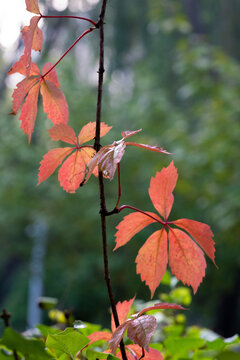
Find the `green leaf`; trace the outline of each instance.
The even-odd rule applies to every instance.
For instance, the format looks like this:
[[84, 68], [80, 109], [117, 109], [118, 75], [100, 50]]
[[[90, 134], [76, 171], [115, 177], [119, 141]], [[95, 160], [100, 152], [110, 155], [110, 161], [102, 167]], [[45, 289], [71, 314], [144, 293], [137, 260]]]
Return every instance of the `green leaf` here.
[[90, 323], [86, 322], [83, 323], [87, 326], [84, 328], [78, 329], [80, 332], [82, 334], [86, 336], [87, 336], [95, 332], [100, 331], [101, 327], [100, 325]]
[[11, 328], [7, 327], [4, 332], [1, 341], [0, 339], [0, 344], [5, 345], [8, 349], [17, 351], [24, 355], [25, 358], [39, 360], [49, 359], [52, 357], [46, 352], [44, 344], [41, 340], [29, 339], [27, 339], [23, 336]]
[[60, 332], [61, 332], [61, 330], [56, 328], [40, 324], [41, 325], [37, 325], [36, 328], [40, 330], [40, 331], [43, 336], [43, 337], [47, 338], [48, 335], [54, 335]]
[[87, 350], [86, 355], [87, 359], [90, 360], [94, 360], [99, 359], [99, 360], [103, 359], [112, 360], [118, 360], [120, 359], [114, 356], [115, 355], [99, 352], [92, 350], [88, 349], [90, 350]]
[[240, 354], [235, 352], [230, 351], [226, 351], [224, 352], [219, 354], [216, 358], [218, 360], [239, 360], [240, 358]]
[[68, 328], [63, 331], [63, 332], [53, 335], [48, 335], [46, 342], [46, 346], [52, 350], [55, 354], [57, 358], [58, 358], [64, 354], [68, 355], [72, 359], [74, 359], [74, 357], [78, 351], [79, 351], [83, 348], [88, 344], [90, 340], [85, 336], [81, 334], [77, 331], [72, 328]]
[[184, 356], [188, 355], [188, 351], [195, 350], [204, 346], [205, 342], [203, 339], [191, 337], [170, 337], [164, 341], [164, 345], [170, 355], [174, 355], [178, 354], [179, 355]]

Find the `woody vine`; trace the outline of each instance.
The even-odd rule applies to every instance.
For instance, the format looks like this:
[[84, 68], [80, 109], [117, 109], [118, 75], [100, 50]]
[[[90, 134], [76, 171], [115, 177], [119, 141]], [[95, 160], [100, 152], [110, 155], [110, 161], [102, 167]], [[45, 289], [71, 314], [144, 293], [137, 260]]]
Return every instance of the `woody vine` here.
[[[120, 206], [121, 196], [120, 163], [128, 145], [165, 155], [170, 153], [158, 146], [142, 144], [130, 141], [129, 138], [138, 134], [141, 130], [125, 130], [121, 133], [122, 138], [109, 145], [102, 146], [99, 139], [104, 136], [110, 131], [111, 127], [102, 122], [102, 96], [104, 73], [104, 23], [107, 4], [107, 0], [102, 0], [99, 17], [97, 21], [83, 17], [75, 16], [44, 16], [39, 9], [38, 0], [25, 0], [27, 10], [35, 14], [32, 18], [29, 25], [21, 29], [25, 47], [24, 53], [18, 61], [10, 69], [9, 74], [18, 73], [26, 76], [17, 86], [13, 93], [13, 101], [12, 114], [16, 115], [21, 108], [19, 119], [22, 127], [30, 143], [37, 115], [38, 98], [40, 91], [43, 102], [43, 110], [54, 125], [48, 132], [51, 139], [55, 141], [60, 140], [72, 146], [56, 148], [45, 154], [41, 162], [38, 178], [38, 184], [46, 180], [60, 165], [58, 176], [59, 181], [64, 190], [73, 194], [79, 187], [87, 186], [87, 182], [92, 174], [98, 177], [104, 272], [113, 319], [112, 326], [112, 334], [100, 332], [96, 332], [90, 335], [88, 343], [81, 348], [76, 356], [80, 355], [85, 347], [101, 339], [109, 342], [110, 351], [124, 360], [140, 358], [151, 359], [163, 359], [159, 351], [149, 348], [149, 342], [157, 326], [154, 316], [144, 314], [148, 311], [154, 309], [183, 309], [180, 305], [164, 303], [159, 303], [152, 307], [145, 309], [129, 320], [126, 319], [134, 299], [116, 304], [110, 278], [108, 259], [106, 217], [119, 213], [126, 209], [134, 210], [117, 225], [115, 250], [129, 242], [131, 238], [148, 225], [156, 222], [160, 228], [150, 236], [139, 251], [136, 260], [137, 272], [149, 288], [152, 298], [164, 275], [168, 262], [173, 274], [185, 284], [192, 287], [195, 294], [205, 274], [206, 264], [204, 251], [214, 263], [214, 246], [213, 235], [209, 226], [194, 220], [186, 219], [181, 219], [173, 221], [168, 221], [174, 200], [173, 192], [177, 182], [178, 174], [173, 162], [167, 167], [162, 169], [150, 180], [149, 196], [158, 214], [143, 210], [128, 204]], [[77, 136], [68, 123], [68, 105], [57, 78], [56, 67], [76, 44], [84, 37], [97, 29], [99, 36], [99, 58], [96, 120], [84, 125]], [[41, 73], [31, 56], [32, 50], [41, 51], [43, 39], [42, 32], [38, 26], [39, 20], [53, 17], [78, 19], [91, 24], [66, 51], [55, 64], [47, 63], [43, 66]], [[118, 183], [116, 204], [114, 209], [107, 209], [105, 194], [105, 182], [112, 179], [117, 171]], [[125, 346], [122, 339], [126, 331], [129, 338], [134, 344]], [[88, 144], [90, 140], [94, 140], [93, 144]]]

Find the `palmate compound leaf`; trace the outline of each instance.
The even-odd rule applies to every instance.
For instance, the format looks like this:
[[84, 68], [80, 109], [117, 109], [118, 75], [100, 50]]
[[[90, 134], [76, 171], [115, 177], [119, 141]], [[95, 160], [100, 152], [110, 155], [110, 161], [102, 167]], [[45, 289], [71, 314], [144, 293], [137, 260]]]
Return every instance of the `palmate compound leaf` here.
[[[49, 118], [54, 124], [64, 123], [68, 123], [68, 106], [64, 95], [60, 88], [55, 69], [52, 69], [50, 73], [46, 75], [46, 79], [41, 77], [41, 73], [36, 64], [32, 63], [30, 67], [30, 75], [17, 84], [17, 87], [14, 91], [12, 96], [13, 98], [12, 115], [16, 115], [22, 105], [21, 113], [19, 118], [21, 122], [21, 127], [28, 136], [30, 143], [37, 114], [37, 111], [39, 88], [43, 98], [43, 107]], [[26, 69], [26, 59], [23, 55], [18, 62], [13, 65], [9, 72], [11, 74], [18, 72], [26, 76], [27, 76]], [[46, 71], [52, 67], [51, 63], [48, 63], [43, 66], [42, 72], [46, 73]]]
[[126, 146], [134, 146], [146, 149], [152, 151], [160, 153], [169, 154], [168, 152], [161, 147], [135, 143], [136, 142], [125, 142], [125, 139], [138, 133], [142, 130], [141, 129], [133, 131], [125, 131], [120, 134], [124, 137], [118, 141], [114, 141], [113, 144], [105, 146], [99, 151], [97, 153], [88, 165], [88, 169], [87, 174], [82, 185], [87, 182], [96, 166], [98, 166], [99, 171], [103, 173], [104, 177], [108, 178], [111, 180], [113, 179], [117, 166], [120, 162], [125, 152]]
[[[176, 184], [177, 178], [177, 170], [172, 162], [167, 168], [163, 168], [150, 182], [149, 194], [153, 204], [160, 214], [165, 219], [162, 221], [154, 214], [150, 213], [151, 216], [147, 222], [143, 217], [149, 218], [149, 213], [140, 214], [136, 212], [126, 216], [117, 227], [116, 240], [116, 246], [114, 250], [125, 244], [139, 231], [151, 223], [156, 221], [162, 229], [153, 233], [139, 251], [136, 259], [137, 267], [137, 271], [141, 276], [142, 281], [145, 281], [149, 287], [152, 298], [156, 289], [160, 283], [167, 266], [168, 258], [170, 267], [174, 275], [185, 284], [190, 285], [193, 289], [195, 294], [205, 274], [206, 264], [203, 252], [190, 236], [181, 230], [172, 228], [173, 224], [188, 232], [201, 247], [211, 259], [214, 263], [214, 242], [212, 238], [213, 235], [209, 226], [192, 220], [182, 219], [168, 223], [167, 219], [172, 207], [174, 198], [172, 193]], [[169, 257], [167, 253], [167, 230], [168, 228]], [[133, 219], [136, 218], [136, 225]]]
[[[92, 158], [97, 152], [89, 145], [83, 145], [77, 141], [77, 137], [73, 129], [68, 124], [58, 124], [49, 130], [49, 134], [52, 140], [56, 141], [60, 140], [73, 145], [73, 147], [59, 148], [51, 150], [43, 157], [39, 170], [39, 178], [38, 185], [49, 177], [56, 169], [59, 165], [63, 162], [58, 174], [58, 179], [64, 190], [70, 193], [74, 193], [80, 185], [84, 178], [87, 166]], [[103, 136], [112, 128], [104, 123], [101, 123], [101, 136]], [[88, 129], [93, 129], [92, 128], [91, 122], [84, 126], [80, 132], [80, 134]], [[89, 136], [84, 138], [88, 140], [94, 139], [95, 133], [91, 130]], [[93, 174], [97, 177], [98, 173], [97, 168], [93, 170]], [[64, 162], [62, 161], [68, 156], [68, 157]]]

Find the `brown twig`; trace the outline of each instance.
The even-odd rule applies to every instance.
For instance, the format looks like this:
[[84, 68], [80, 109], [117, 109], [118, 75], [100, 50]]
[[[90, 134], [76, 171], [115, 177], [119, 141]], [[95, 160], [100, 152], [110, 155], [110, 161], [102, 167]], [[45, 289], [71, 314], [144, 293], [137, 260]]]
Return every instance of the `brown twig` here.
[[[97, 109], [96, 112], [96, 127], [95, 140], [94, 147], [96, 151], [99, 151], [101, 147], [100, 142], [100, 127], [101, 123], [102, 101], [102, 95], [104, 68], [104, 22], [107, 0], [102, 0], [102, 5], [101, 10], [98, 21], [95, 28], [99, 28], [99, 59], [98, 82]], [[115, 301], [111, 284], [109, 269], [108, 258], [107, 240], [106, 225], [106, 206], [104, 186], [104, 181], [102, 172], [99, 172], [99, 180], [100, 202], [101, 229], [102, 233], [103, 261], [104, 259], [104, 274], [106, 283], [113, 316], [116, 327], [120, 326], [119, 325], [119, 320], [116, 308]], [[122, 360], [127, 360], [125, 349], [123, 342], [121, 341], [120, 345], [120, 349], [122, 356]]]

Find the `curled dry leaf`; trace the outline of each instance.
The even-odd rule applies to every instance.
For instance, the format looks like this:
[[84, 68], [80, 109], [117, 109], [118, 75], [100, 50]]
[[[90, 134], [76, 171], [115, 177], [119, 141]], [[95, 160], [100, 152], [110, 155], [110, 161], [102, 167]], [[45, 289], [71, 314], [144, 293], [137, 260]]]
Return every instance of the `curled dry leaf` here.
[[144, 148], [151, 151], [167, 154], [170, 154], [161, 147], [148, 145], [135, 143], [136, 142], [125, 142], [125, 139], [138, 133], [142, 130], [141, 129], [133, 131], [125, 131], [120, 134], [124, 137], [118, 141], [114, 141], [113, 144], [105, 146], [97, 152], [95, 156], [89, 164], [87, 174], [82, 185], [87, 182], [96, 166], [98, 166], [99, 171], [103, 172], [103, 176], [112, 180], [114, 176], [117, 166], [120, 162], [125, 152], [125, 148], [129, 145]]

